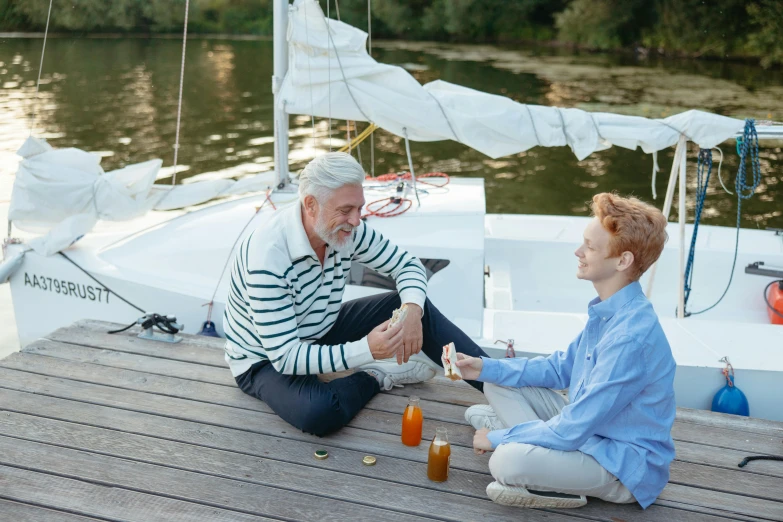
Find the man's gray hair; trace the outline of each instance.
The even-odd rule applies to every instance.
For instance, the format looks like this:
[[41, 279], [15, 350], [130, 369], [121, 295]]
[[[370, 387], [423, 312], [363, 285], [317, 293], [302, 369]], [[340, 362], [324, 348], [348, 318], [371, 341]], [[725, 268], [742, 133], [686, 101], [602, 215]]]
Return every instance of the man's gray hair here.
[[366, 174], [361, 165], [349, 154], [342, 152], [329, 152], [321, 155], [312, 160], [302, 171], [298, 176], [299, 184], [299, 197], [302, 202], [307, 195], [313, 195], [321, 204], [328, 198], [331, 192], [345, 185], [361, 185], [365, 179]]

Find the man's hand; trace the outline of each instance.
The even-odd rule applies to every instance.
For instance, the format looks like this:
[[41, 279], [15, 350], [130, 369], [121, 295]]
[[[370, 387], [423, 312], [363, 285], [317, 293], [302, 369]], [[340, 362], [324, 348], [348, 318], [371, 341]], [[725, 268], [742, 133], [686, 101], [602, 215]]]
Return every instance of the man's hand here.
[[371, 353], [375, 360], [387, 359], [402, 351], [403, 331], [402, 325], [398, 323], [387, 330], [389, 319], [383, 323], [379, 325], [369, 333], [367, 338]]
[[479, 455], [484, 453], [487, 451], [493, 451], [492, 444], [486, 435], [491, 431], [487, 428], [481, 428], [475, 432], [473, 440], [473, 444], [474, 452]]
[[456, 364], [462, 374], [464, 380], [477, 380], [483, 368], [483, 360], [480, 358], [471, 357], [458, 352]]
[[398, 365], [408, 361], [411, 355], [420, 352], [423, 344], [422, 322], [423, 310], [417, 305], [408, 302], [407, 306], [408, 310], [406, 318], [403, 324], [403, 336], [402, 347], [397, 354], [397, 359]]

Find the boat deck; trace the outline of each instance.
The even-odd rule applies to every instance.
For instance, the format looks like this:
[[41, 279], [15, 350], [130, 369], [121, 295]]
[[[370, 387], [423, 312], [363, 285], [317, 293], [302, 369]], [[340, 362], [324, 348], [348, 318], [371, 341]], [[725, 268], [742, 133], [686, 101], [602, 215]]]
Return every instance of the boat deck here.
[[[473, 430], [462, 420], [465, 407], [484, 400], [482, 395], [466, 385], [439, 379], [378, 394], [346, 429], [324, 438], [307, 435], [285, 423], [263, 403], [240, 392], [223, 360], [220, 339], [188, 336], [178, 345], [142, 340], [134, 333], [105, 334], [114, 324], [92, 321], [83, 321], [58, 330], [0, 362], [0, 519], [17, 521], [82, 520], [194, 521], [259, 520], [483, 520], [612, 521], [783, 520], [783, 461], [755, 461], [740, 469], [737, 465], [745, 456], [761, 454], [783, 456], [783, 424], [680, 408], [673, 431], [678, 456], [671, 466], [671, 480], [655, 504], [644, 511], [637, 505], [614, 505], [593, 499], [578, 510], [530, 510], [500, 506], [488, 500], [484, 490], [490, 479], [486, 455], [476, 456], [471, 448]], [[437, 425], [447, 427], [452, 447], [451, 472], [447, 483], [432, 483], [426, 477], [427, 442]], [[410, 394], [421, 396], [425, 441], [417, 448], [404, 447], [399, 440], [401, 414]], [[330, 452], [326, 461], [312, 457], [317, 448]], [[378, 458], [374, 467], [361, 464], [365, 454]]]

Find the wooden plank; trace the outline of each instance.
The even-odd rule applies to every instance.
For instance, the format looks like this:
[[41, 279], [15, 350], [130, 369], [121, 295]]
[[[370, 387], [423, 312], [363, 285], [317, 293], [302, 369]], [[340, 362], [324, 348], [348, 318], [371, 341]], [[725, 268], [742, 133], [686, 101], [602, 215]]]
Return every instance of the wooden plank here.
[[[107, 331], [125, 327], [127, 325], [91, 319], [85, 319], [75, 322], [73, 325], [57, 330], [58, 332], [70, 329], [81, 331], [85, 337], [96, 337], [92, 334], [105, 334]], [[177, 344], [185, 344], [209, 350], [220, 352], [224, 350], [225, 339], [191, 334], [183, 333], [179, 335], [183, 338], [182, 342]], [[133, 328], [116, 334], [107, 334], [111, 335], [110, 339], [117, 337], [138, 338], [138, 335], [141, 331], [140, 327]], [[45, 336], [52, 339], [52, 334]]]
[[[100, 405], [124, 410], [125, 419], [147, 414], [186, 420], [213, 426], [237, 428], [257, 433], [304, 441], [320, 441], [324, 446], [341, 447], [368, 452], [375, 455], [390, 456], [426, 463], [428, 447], [425, 443], [417, 447], [406, 447], [401, 444], [397, 435], [347, 426], [337, 433], [321, 438], [304, 433], [288, 424], [276, 415], [213, 405], [180, 399], [47, 377], [32, 380], [23, 372], [0, 368], [0, 408], [12, 411], [27, 411], [19, 408], [26, 398], [14, 394], [11, 389], [49, 396], [51, 405], [59, 403], [58, 397], [70, 399], [70, 403], [63, 401], [60, 411], [50, 411], [46, 416], [67, 420], [75, 414], [79, 406]], [[487, 468], [487, 456], [474, 455], [472, 448], [453, 445], [451, 460], [453, 468], [484, 472]], [[428, 439], [432, 439], [432, 433], [424, 432]], [[371, 422], [377, 426], [382, 426], [383, 422]]]
[[748, 455], [761, 454], [783, 456], [783, 441], [778, 437], [717, 427], [711, 427], [707, 428], [701, 425], [684, 422], [675, 422], [672, 431], [672, 436], [675, 440], [691, 442], [711, 446], [718, 448], [732, 449], [744, 452]]
[[[183, 444], [168, 443], [168, 447], [178, 452], [185, 451], [190, 460], [175, 455], [178, 470], [161, 461], [156, 465], [4, 437], [0, 437], [0, 459], [30, 469], [142, 491], [195, 502], [229, 506], [235, 510], [300, 520], [340, 520], [348, 517], [363, 520], [431, 520], [431, 514], [446, 520], [476, 520], [486, 516], [501, 521], [546, 519], [561, 522], [579, 520], [583, 518], [530, 511], [525, 512], [496, 504], [488, 499], [469, 498], [456, 494], [355, 476], [291, 464], [284, 466], [277, 462], [263, 459], [250, 459], [246, 456], [222, 451], [188, 448]], [[186, 472], [179, 464], [195, 470]], [[314, 497], [306, 492], [318, 493]], [[163, 448], [153, 446], [153, 451]]]
[[[412, 502], [421, 501], [421, 491], [418, 496], [412, 487], [407, 492], [410, 496], [400, 498], [399, 511], [373, 507], [370, 503], [381, 491], [369, 485], [369, 479], [353, 484], [354, 488], [371, 490], [367, 500], [351, 502], [330, 498], [328, 491], [350, 476], [332, 473], [320, 486], [311, 481], [303, 483], [300, 488], [287, 489], [266, 486], [254, 482], [238, 480], [102, 455], [4, 437], [0, 437], [0, 461], [8, 465], [111, 486], [158, 495], [199, 504], [219, 506], [232, 511], [257, 514], [273, 518], [306, 521], [318, 520], [336, 522], [343, 522], [345, 518], [352, 517], [362, 520], [394, 521], [411, 520], [419, 521], [432, 520], [429, 516], [416, 516], [405, 510]], [[268, 466], [263, 466], [250, 477], [261, 477], [265, 474], [275, 472]], [[402, 488], [390, 488], [389, 495], [403, 493]], [[317, 487], [317, 495], [310, 494], [312, 485]], [[299, 477], [305, 479], [306, 473], [299, 473]], [[494, 504], [490, 501], [485, 501], [489, 508]], [[506, 514], [516, 511], [505, 509]], [[565, 516], [559, 520], [570, 520]]]
[[714, 491], [669, 483], [659, 497], [664, 500], [672, 500], [695, 507], [702, 506], [719, 510], [729, 516], [736, 514], [755, 517], [760, 520], [770, 520], [779, 521], [783, 520], [783, 503], [754, 498], [750, 498], [721, 491]]
[[[427, 492], [422, 505], [425, 512], [446, 513], [464, 513], [467, 519], [480, 519], [478, 515], [467, 516], [474, 508], [464, 511], [463, 506], [484, 506], [482, 502], [466, 501], [470, 498], [486, 500], [485, 487], [492, 479], [487, 475], [483, 476], [457, 470], [452, 472], [447, 483], [433, 483], [427, 480], [425, 465], [386, 457], [371, 469], [360, 464], [362, 453], [337, 449], [331, 450], [329, 459], [322, 461], [312, 459], [312, 452], [318, 446], [268, 437], [253, 436], [254, 448], [250, 448], [251, 453], [259, 453], [255, 448], [264, 448], [264, 458], [249, 456], [247, 447], [242, 454], [229, 451], [234, 445], [232, 439], [220, 437], [226, 447], [217, 450], [195, 445], [186, 440], [180, 442], [165, 440], [16, 413], [4, 412], [0, 414], [0, 433], [31, 440], [98, 453], [245, 480], [268, 483], [270, 476], [276, 476], [276, 485], [294, 488], [312, 481], [317, 489], [331, 483], [330, 488], [348, 488], [346, 499], [352, 494], [367, 498], [374, 492], [364, 488], [364, 484], [382, 479], [380, 499], [371, 501], [381, 507], [387, 501], [396, 506], [404, 496], [396, 494], [396, 483], [402, 483], [405, 488], [421, 484], [420, 490]], [[643, 511], [636, 505], [615, 505], [593, 499], [580, 511], [564, 513], [604, 519], [610, 514], [614, 519], [655, 521], [666, 520], [692, 521], [725, 519], [653, 506]], [[461, 496], [452, 506], [438, 507], [429, 500], [447, 488]], [[337, 470], [339, 475], [362, 481], [360, 488], [343, 480], [327, 480]], [[514, 519], [520, 516], [518, 510], [512, 509]], [[493, 509], [481, 512], [490, 515]], [[159, 434], [160, 430], [155, 426], [154, 433]]]
[[[209, 446], [220, 449], [234, 448], [245, 453], [254, 451], [261, 455], [270, 451], [262, 445], [259, 447], [258, 437], [251, 432], [227, 429], [214, 426], [205, 427], [199, 424], [161, 417], [152, 417], [148, 415], [45, 397], [37, 397], [33, 395], [7, 390], [0, 390], [0, 404], [8, 404], [18, 411], [33, 413], [39, 415], [95, 425], [105, 424], [112, 415], [117, 416], [111, 427], [137, 433], [155, 433], [158, 437]], [[366, 432], [371, 437], [359, 438], [344, 436], [341, 431], [340, 437], [321, 439], [320, 447], [330, 447], [329, 451], [334, 452], [334, 445], [360, 451], [366, 451], [371, 448], [369, 452], [378, 455], [395, 453], [395, 449], [400, 447], [396, 437], [391, 441], [383, 439], [382, 434]], [[473, 466], [474, 470], [486, 473], [488, 459], [484, 456]], [[416, 457], [418, 452], [414, 451], [405, 451], [401, 458]], [[419, 462], [426, 462], [423, 452]], [[418, 448], [405, 448], [405, 450], [415, 450]], [[319, 440], [312, 436], [311, 440]], [[380, 450], [373, 453], [372, 449]], [[282, 443], [289, 444], [290, 440]]]
[[670, 464], [670, 483], [697, 487], [775, 501], [783, 502], [783, 478], [744, 473], [739, 467], [735, 470], [717, 470], [713, 467], [697, 464], [683, 462], [675, 460]]
[[202, 522], [206, 520], [217, 522], [256, 522], [273, 520], [267, 518], [203, 505], [96, 484], [0, 465], [0, 489], [4, 498], [24, 503], [31, 503], [89, 516], [134, 522]]
[[727, 428], [747, 432], [754, 432], [783, 438], [783, 423], [764, 419], [725, 414], [709, 411], [684, 408], [678, 408], [677, 413], [677, 419], [684, 422], [688, 422], [705, 426]]
[[[393, 414], [364, 411], [352, 422], [351, 426], [398, 435], [400, 427], [399, 415]], [[729, 469], [737, 469], [728, 459], [737, 458], [723, 449], [720, 453], [684, 445], [685, 449], [691, 452], [690, 461], [704, 464], [724, 466]], [[119, 396], [115, 390], [101, 388], [98, 395], [85, 391], [72, 397], [78, 400], [94, 400], [100, 397], [106, 397], [110, 401], [103, 403], [111, 405]], [[195, 408], [199, 412], [204, 408], [190, 401], [176, 403], [174, 408], [146, 410], [158, 414], [181, 415], [182, 411]], [[226, 395], [236, 397], [237, 402], [248, 402], [260, 412], [272, 412], [263, 402], [245, 396], [237, 389], [230, 390], [226, 389]], [[469, 447], [473, 430], [466, 426], [454, 427], [454, 444]], [[751, 468], [747, 468], [743, 471], [780, 473], [775, 462], [753, 462]], [[126, 403], [131, 405], [132, 409], [137, 410], [149, 402], [158, 408], [162, 405], [152, 397], [142, 394], [140, 399], [129, 399]], [[15, 374], [14, 378], [4, 378], [5, 386], [10, 386], [14, 381], [24, 385], [28, 384], [29, 378], [23, 374]], [[21, 359], [34, 357], [26, 354], [15, 354], [11, 359]], [[281, 424], [280, 431], [286, 431], [285, 427], [295, 430], [275, 417]], [[221, 402], [222, 396], [215, 393], [210, 400]], [[142, 383], [147, 379], [140, 374], [134, 380]], [[428, 431], [425, 432], [429, 439], [429, 421], [426, 421]], [[192, 390], [185, 390], [186, 394], [192, 393]], [[214, 411], [214, 404], [209, 411]], [[55, 365], [60, 363], [54, 359]], [[170, 389], [177, 389], [174, 385]], [[201, 399], [197, 395], [194, 399]], [[480, 471], [484, 471], [483, 464]], [[189, 416], [185, 418], [194, 419]]]
[[[162, 343], [139, 339], [136, 332], [127, 331], [116, 334], [106, 334], [108, 330], [122, 326], [95, 320], [82, 320], [72, 326], [59, 329], [45, 337], [48, 339], [106, 350], [152, 356], [159, 358], [210, 365], [227, 369], [223, 354], [223, 345], [225, 340], [189, 334], [181, 334], [183, 341], [173, 346]], [[428, 384], [441, 385], [457, 389], [457, 393], [464, 390], [467, 395], [472, 393], [479, 397], [484, 396], [464, 382], [456, 382], [437, 376]], [[339, 378], [337, 375], [326, 374], [325, 379]], [[350, 374], [352, 371], [339, 373]]]
[[[181, 342], [174, 344], [137, 338], [140, 329], [129, 335], [105, 333], [113, 327], [109, 322], [103, 329], [87, 327], [83, 321], [73, 326], [61, 328], [49, 334], [44, 338], [71, 344], [132, 354], [136, 354], [165, 359], [183, 361], [224, 368], [228, 368], [223, 358], [223, 341], [218, 349], [214, 344], [214, 338], [207, 338], [203, 336], [188, 336]], [[35, 342], [27, 346], [35, 346]]]
[[[776, 477], [783, 477], [783, 466], [780, 462], [772, 461], [753, 461], [743, 468], [738, 468], [738, 463], [747, 456], [747, 452], [722, 448], [719, 452], [713, 447], [682, 441], [675, 441], [676, 459], [685, 462], [708, 465], [714, 468], [721, 468], [731, 470], [740, 470], [745, 473], [753, 473]], [[715, 473], [721, 473], [717, 469]]]
[[[137, 428], [137, 424], [124, 422], [122, 412], [112, 411], [102, 414], [100, 425], [88, 426], [74, 423], [88, 419], [80, 415], [71, 422], [34, 416], [35, 409], [30, 413], [0, 412], [0, 434], [61, 446], [87, 449], [91, 451], [153, 462], [167, 462], [173, 466], [187, 467], [187, 460], [182, 464], [173, 464], [170, 459], [179, 459], [180, 452], [173, 455], [161, 455], [153, 448], [168, 447], [170, 443], [185, 443], [199, 451], [215, 450], [240, 454], [244, 459], [251, 455], [265, 459], [373, 478], [382, 477], [389, 481], [441, 491], [448, 491], [481, 498], [485, 498], [485, 487], [492, 479], [487, 470], [482, 473], [452, 470], [448, 483], [435, 483], [426, 479], [426, 463], [390, 457], [379, 457], [379, 464], [373, 467], [364, 466], [360, 461], [367, 453], [343, 448], [329, 448], [329, 458], [324, 461], [313, 459], [313, 451], [324, 446], [316, 442], [290, 440], [228, 429], [216, 429], [205, 436], [201, 433], [192, 434], [193, 423], [171, 422], [165, 418], [152, 419], [147, 425], [153, 429], [144, 434], [120, 431], [116, 428]], [[146, 458], [140, 456], [147, 447], [151, 449]], [[86, 438], [85, 432], [96, 434], [91, 438]], [[160, 440], [154, 443], [149, 441], [149, 436]], [[186, 454], [190, 454], [188, 449], [179, 449]], [[181, 436], [178, 441], [171, 438]]]
[[[4, 386], [11, 387], [11, 383], [16, 383], [19, 389], [61, 397], [92, 402], [103, 399], [110, 402], [98, 402], [138, 411], [154, 411], [156, 400], [154, 395], [127, 390], [122, 394], [118, 393], [116, 388], [49, 377], [41, 381], [31, 380], [16, 370], [0, 368], [0, 374], [8, 378], [2, 378]], [[365, 409], [353, 418], [348, 426], [369, 430], [393, 433], [399, 437], [401, 430], [401, 415]], [[431, 440], [434, 436], [436, 426], [447, 427], [452, 447], [461, 446], [472, 449], [473, 428], [465, 424], [454, 424], [424, 418], [423, 431], [425, 440]], [[235, 414], [242, 414], [234, 408], [228, 408], [212, 403], [200, 403], [187, 399], [181, 399], [170, 397], [169, 401], [179, 401], [180, 408], [197, 408], [203, 411], [215, 412], [216, 415], [223, 414], [230, 410]], [[265, 403], [257, 401], [259, 410], [245, 413], [252, 415], [259, 414], [280, 420]], [[118, 397], [127, 397], [121, 404], [114, 401]], [[170, 414], [174, 416], [179, 414], [173, 409]], [[154, 410], [144, 409], [151, 406]], [[44, 387], [35, 387], [38, 383]], [[237, 393], [236, 389], [231, 393]]]
[[0, 499], [0, 512], [4, 520], [16, 522], [86, 522], [97, 521], [97, 519], [85, 517], [64, 512], [47, 509], [42, 507], [5, 500]]
[[153, 357], [141, 356], [134, 354], [98, 348], [94, 348], [62, 343], [54, 343], [44, 340], [39, 340], [27, 346], [23, 353], [37, 354], [117, 368], [132, 369], [158, 375], [166, 375], [227, 386], [236, 387], [236, 382], [227, 368], [218, 368], [213, 366]]
[[[677, 420], [710, 426], [739, 430], [745, 432], [755, 432], [783, 438], [783, 423], [762, 419], [723, 414], [701, 410], [677, 408]], [[116, 345], [115, 338], [122, 337], [135, 340], [137, 333], [124, 332], [120, 334], [109, 336], [104, 332], [122, 325], [93, 320], [83, 320], [72, 326], [60, 329], [46, 337], [59, 340], [67, 331], [68, 339], [84, 345], [86, 340], [99, 348], [110, 349]], [[206, 364], [225, 367], [225, 363], [222, 358], [223, 340], [195, 335], [183, 334], [183, 341], [180, 345], [189, 349], [180, 351], [176, 356], [180, 360], [197, 363], [196, 359], [189, 358], [189, 354], [196, 352], [195, 348], [205, 349], [210, 357]], [[464, 383], [451, 381], [443, 377], [438, 376], [427, 383], [462, 388], [477, 397], [483, 396]], [[204, 353], [197, 353], [195, 357], [202, 357]], [[85, 336], [84, 332], [92, 332], [90, 336]], [[159, 353], [159, 350], [152, 350], [153, 354]], [[72, 331], [79, 332], [79, 335], [70, 333]]]
[[[38, 374], [100, 384], [146, 392], [221, 404], [258, 411], [270, 411], [264, 403], [246, 395], [237, 388], [166, 376], [46, 356], [30, 353], [15, 353], [0, 361], [0, 366]], [[465, 424], [464, 417], [465, 407], [423, 400], [420, 404], [428, 419]], [[372, 409], [401, 415], [408, 401], [408, 397], [382, 393], [375, 396], [366, 407]], [[51, 344], [52, 350], [56, 350], [56, 344], [52, 341], [40, 341]], [[95, 356], [99, 359], [111, 357], [101, 354]]]
[[[116, 379], [111, 385], [156, 392], [165, 386], [174, 396], [185, 396], [197, 400], [209, 401], [219, 397], [222, 402], [239, 407], [268, 412], [272, 411], [264, 404], [244, 395], [235, 388], [229, 393], [219, 394], [219, 388], [213, 386], [205, 387], [204, 393], [198, 394], [195, 389], [198, 384], [188, 380], [168, 381], [169, 377], [157, 377], [153, 375], [127, 375], [125, 380]], [[677, 422], [672, 435], [679, 441], [694, 441], [704, 444], [717, 445], [726, 449], [733, 448], [751, 454], [776, 454], [775, 451], [783, 451], [783, 445], [778, 445], [773, 438], [755, 433], [750, 435], [720, 428], [702, 429], [699, 425]], [[424, 401], [425, 417], [432, 418], [431, 412], [436, 411], [435, 420], [465, 424], [460, 417], [460, 406], [446, 405], [438, 402]], [[369, 408], [391, 412], [402, 410], [408, 397], [380, 394], [370, 403]], [[145, 368], [152, 366], [156, 372], [178, 373], [177, 368], [168, 365], [182, 366], [183, 363], [156, 360], [143, 357], [139, 357], [138, 365], [135, 360], [128, 360], [125, 365], [132, 367], [136, 365]], [[40, 348], [64, 357], [79, 348], [48, 342]], [[24, 359], [28, 354], [14, 354], [1, 364], [11, 367], [22, 368], [27, 364]], [[91, 351], [99, 353], [91, 353], [78, 359], [111, 363], [112, 355], [96, 350]], [[115, 378], [108, 367], [97, 373], [95, 379], [104, 381]], [[50, 370], [39, 370], [47, 375], [60, 374], [61, 368], [54, 362], [49, 362]], [[455, 443], [470, 445], [470, 435], [469, 430], [456, 439]], [[135, 385], [134, 382], [152, 385], [156, 378], [160, 386], [154, 390]], [[28, 367], [37, 369], [45, 363], [31, 360]], [[393, 412], [389, 422], [394, 423]], [[189, 371], [192, 367], [188, 366], [185, 370]], [[405, 393], [401, 390], [396, 393]]]
[[[732, 514], [728, 517], [723, 510], [702, 506], [694, 506], [685, 503], [661, 499], [659, 497], [653, 505], [673, 508], [677, 510], [678, 515], [685, 512], [693, 512], [698, 513], [703, 516], [705, 515], [718, 517], [724, 520], [738, 520], [748, 522], [758, 522], [758, 518], [737, 514]], [[670, 519], [661, 519], [664, 520], [680, 520], [675, 517]]]
[[[694, 442], [747, 452], [747, 454], [779, 454], [783, 445], [768, 436], [757, 434], [743, 434], [737, 431], [718, 428], [705, 429], [698, 425], [676, 422], [673, 431], [673, 437], [679, 441]], [[352, 421], [351, 426], [374, 430], [386, 430], [393, 426], [400, 427], [400, 416], [395, 413], [378, 413], [376, 416], [365, 411]], [[140, 360], [138, 365], [145, 368], [159, 360], [159, 368], [155, 368], [155, 372], [178, 373], [178, 367], [185, 366], [184, 372], [188, 372], [197, 365], [173, 361], [165, 361], [146, 357], [117, 354], [123, 357], [132, 357]], [[463, 423], [452, 424], [441, 421], [436, 422], [448, 428], [453, 436], [452, 443], [468, 447], [472, 446], [472, 430]], [[271, 414], [271, 409], [259, 401], [252, 405], [253, 399], [245, 396], [232, 386], [232, 397], [245, 402], [242, 407], [256, 409]], [[64, 356], [71, 351], [87, 350], [92, 352], [101, 352], [98, 350], [61, 345], [41, 345], [41, 349]], [[432, 437], [434, 423], [425, 419], [426, 439]], [[201, 366], [200, 368], [219, 372], [223, 370]], [[124, 364], [131, 367], [136, 363], [131, 359]], [[98, 354], [93, 357], [113, 357], [113, 355]], [[426, 383], [415, 385], [408, 385], [406, 389], [412, 386], [427, 387]], [[28, 357], [28, 354], [14, 354], [18, 358]], [[224, 395], [213, 392], [212, 397], [221, 397]], [[444, 387], [436, 389], [437, 393]], [[425, 418], [428, 416], [425, 410]]]

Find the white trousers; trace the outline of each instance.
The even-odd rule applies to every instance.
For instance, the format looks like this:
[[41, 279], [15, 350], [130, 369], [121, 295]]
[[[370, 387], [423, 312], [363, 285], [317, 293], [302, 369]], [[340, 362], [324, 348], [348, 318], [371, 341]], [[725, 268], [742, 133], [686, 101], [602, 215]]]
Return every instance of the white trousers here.
[[[490, 472], [497, 482], [507, 486], [520, 486], [531, 490], [563, 493], [596, 497], [614, 503], [635, 503], [633, 495], [617, 478], [606, 470], [591, 456], [578, 451], [561, 451], [523, 443], [508, 443], [497, 446], [489, 462]], [[485, 383], [483, 392], [503, 425], [508, 428], [524, 422], [540, 419], [546, 421], [558, 414], [567, 403], [566, 399], [550, 389], [533, 387], [511, 388]]]

